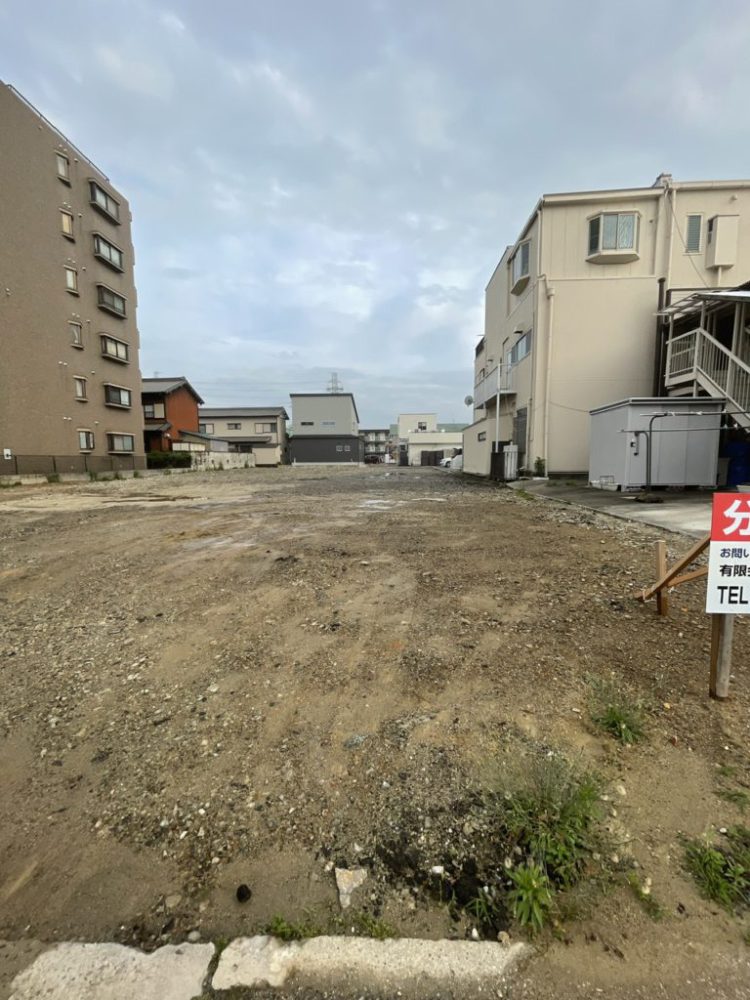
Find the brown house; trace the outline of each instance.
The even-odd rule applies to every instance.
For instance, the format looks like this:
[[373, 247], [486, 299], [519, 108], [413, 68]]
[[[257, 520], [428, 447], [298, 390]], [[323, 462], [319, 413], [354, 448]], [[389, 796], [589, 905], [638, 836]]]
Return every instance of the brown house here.
[[144, 439], [146, 452], [153, 451], [171, 451], [174, 443], [181, 441], [183, 433], [199, 433], [199, 406], [203, 401], [184, 376], [173, 378], [143, 378], [142, 383], [142, 401], [144, 421]]
[[141, 386], [130, 208], [108, 178], [79, 150], [16, 91], [0, 82], [0, 286], [0, 473], [102, 471], [143, 467], [142, 418], [139, 401]]

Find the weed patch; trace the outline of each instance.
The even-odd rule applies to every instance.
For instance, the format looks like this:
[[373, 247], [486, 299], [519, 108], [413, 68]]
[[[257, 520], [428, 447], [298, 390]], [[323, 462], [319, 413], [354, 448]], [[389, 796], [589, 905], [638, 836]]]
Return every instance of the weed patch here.
[[631, 745], [640, 741], [645, 736], [645, 715], [643, 703], [625, 688], [614, 682], [604, 682], [598, 681], [593, 684], [590, 708], [590, 716], [593, 723], [623, 745]]
[[264, 929], [266, 933], [286, 942], [297, 941], [319, 936], [324, 932], [317, 926], [307, 917], [297, 922], [289, 921], [279, 915], [275, 915]]
[[663, 908], [651, 895], [650, 888], [642, 885], [636, 873], [631, 871], [628, 875], [626, 880], [636, 899], [651, 919], [658, 922], [663, 918], [664, 914]]
[[742, 825], [730, 829], [725, 833], [723, 843], [717, 846], [705, 839], [689, 840], [685, 843], [685, 867], [692, 876], [701, 894], [706, 898], [730, 911], [750, 907], [750, 830]]

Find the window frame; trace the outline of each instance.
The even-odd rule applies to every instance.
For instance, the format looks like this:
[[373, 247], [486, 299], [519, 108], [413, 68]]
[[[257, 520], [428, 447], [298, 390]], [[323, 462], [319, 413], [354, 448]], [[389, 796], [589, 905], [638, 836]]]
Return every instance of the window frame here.
[[[70, 160], [67, 155], [58, 151], [55, 151], [57, 170], [57, 177], [68, 186], [71, 186], [70, 171]], [[65, 165], [63, 174], [60, 172], [60, 168], [61, 160]]]
[[[132, 406], [132, 398], [133, 394], [130, 388], [115, 383], [103, 382], [104, 396], [104, 401], [106, 406], [122, 409], [130, 409]], [[108, 390], [117, 390], [118, 393], [127, 393], [128, 402], [117, 401], [110, 399]]]
[[[599, 211], [587, 218], [587, 247], [586, 260], [593, 263], [609, 260], [613, 263], [625, 263], [638, 259], [639, 255], [640, 224], [641, 218], [640, 212], [634, 209], [630, 211]], [[620, 219], [628, 216], [633, 218], [633, 230], [632, 246], [620, 246]], [[615, 229], [615, 247], [604, 247], [605, 229], [604, 219], [609, 218], [616, 218]], [[595, 223], [597, 227], [597, 245], [592, 248], [592, 227]]]
[[[703, 213], [688, 213], [686, 217], [686, 222], [684, 246], [684, 253], [692, 255], [699, 254], [704, 250], [703, 227], [704, 217]], [[697, 247], [691, 248], [690, 243], [690, 225], [691, 219], [698, 219], [698, 240]]]
[[[214, 435], [214, 422], [204, 422], [199, 424], [199, 432], [209, 435]], [[210, 430], [208, 429], [210, 426]]]
[[[142, 406], [144, 415], [144, 419], [151, 420], [166, 420], [166, 411], [165, 404], [162, 400], [149, 403], [143, 403]], [[160, 407], [162, 412], [159, 414], [155, 412], [155, 407]], [[152, 411], [150, 414], [146, 411], [149, 409]]]
[[[126, 342], [105, 333], [99, 333], [101, 357], [123, 364], [130, 364], [129, 349], [129, 344]], [[125, 357], [120, 357], [117, 353], [113, 354], [105, 349], [105, 341], [110, 341], [114, 344], [125, 348]]]
[[255, 429], [254, 433], [259, 434], [273, 434], [276, 428], [273, 422], [256, 421], [254, 425]]
[[[98, 232], [93, 232], [93, 253], [96, 258], [101, 261], [107, 266], [120, 273], [124, 273], [124, 251], [111, 241]], [[119, 254], [120, 264], [117, 263], [99, 248], [102, 243], [109, 251], [114, 251]]]
[[[522, 333], [510, 349], [509, 354], [509, 364], [512, 367], [518, 364], [531, 354], [532, 346], [532, 331], [529, 330]], [[519, 353], [522, 348], [525, 348], [523, 355]]]
[[[127, 318], [127, 298], [119, 292], [103, 283], [96, 283], [97, 293], [97, 307], [121, 319]], [[119, 311], [112, 305], [102, 300], [102, 293], [106, 293], [114, 297], [122, 300], [123, 306], [123, 312]]]
[[87, 385], [87, 378], [83, 376], [73, 376], [74, 384], [75, 400], [81, 402], [88, 402]]
[[[107, 442], [107, 449], [108, 453], [121, 454], [132, 454], [135, 450], [135, 435], [127, 432], [118, 432], [106, 432]], [[130, 448], [115, 448], [112, 441], [116, 438], [129, 438], [132, 443]]]
[[[95, 447], [95, 436], [93, 431], [85, 428], [78, 428], [77, 430], [79, 446], [79, 451], [86, 453], [94, 451]], [[81, 443], [81, 435], [86, 435], [86, 444]]]
[[[66, 209], [62, 208], [60, 209], [61, 221], [61, 232], [62, 236], [72, 242], [75, 242], [74, 224], [75, 218], [73, 213]], [[65, 219], [69, 220], [70, 230], [66, 230], [65, 225]]]
[[[514, 295], [520, 293], [529, 281], [530, 277], [531, 245], [531, 239], [526, 239], [518, 244], [510, 260], [511, 286], [511, 291]], [[524, 268], [524, 255], [526, 259]], [[518, 260], [518, 268], [515, 266]]]
[[[93, 208], [105, 217], [116, 224], [120, 226], [120, 203], [94, 179], [89, 179], [89, 202]], [[98, 200], [96, 196], [96, 192], [100, 192], [103, 197], [103, 201]], [[111, 209], [110, 204], [115, 207]]]
[[[79, 295], [78, 280], [78, 270], [76, 266], [64, 265], [64, 269], [66, 273], [65, 284], [66, 291], [70, 294], [78, 296]], [[69, 285], [69, 279], [68, 275], [73, 275], [73, 284]]]
[[68, 320], [68, 327], [71, 338], [70, 342], [72, 346], [78, 349], [84, 349], [83, 338], [83, 324], [74, 320]]
[[232, 430], [236, 431], [238, 430], [242, 431], [242, 423], [234, 421], [235, 422], [227, 422], [226, 427], [227, 430]]
[[486, 441], [487, 437], [487, 433], [486, 431], [482, 431], [477, 433], [477, 441], [480, 442]]

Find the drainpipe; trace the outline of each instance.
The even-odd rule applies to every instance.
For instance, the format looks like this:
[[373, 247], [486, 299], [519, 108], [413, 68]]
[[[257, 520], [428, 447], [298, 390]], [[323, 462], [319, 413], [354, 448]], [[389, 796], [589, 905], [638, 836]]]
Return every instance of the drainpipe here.
[[544, 278], [548, 305], [547, 324], [547, 352], [545, 377], [544, 412], [544, 443], [543, 456], [545, 464], [545, 474], [549, 477], [549, 433], [550, 411], [550, 391], [552, 356], [552, 342], [555, 288], [549, 285], [549, 279], [545, 273]]
[[[653, 396], [662, 396], [662, 389], [665, 385], [663, 368], [664, 360], [664, 321], [661, 315], [657, 315], [656, 324], [656, 331], [653, 384]], [[664, 309], [666, 278], [658, 278], [658, 314]]]
[[501, 369], [500, 361], [499, 360], [496, 367], [497, 373], [496, 411], [495, 422], [495, 453], [499, 453], [499, 434], [500, 416], [499, 412], [500, 406], [500, 391]]

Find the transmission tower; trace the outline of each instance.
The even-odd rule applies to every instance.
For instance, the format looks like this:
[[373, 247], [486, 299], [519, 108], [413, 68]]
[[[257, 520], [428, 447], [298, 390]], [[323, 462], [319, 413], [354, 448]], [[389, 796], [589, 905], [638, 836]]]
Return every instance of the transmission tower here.
[[337, 372], [332, 372], [330, 380], [327, 387], [327, 392], [334, 394], [341, 393], [343, 390], [343, 384], [339, 381]]

